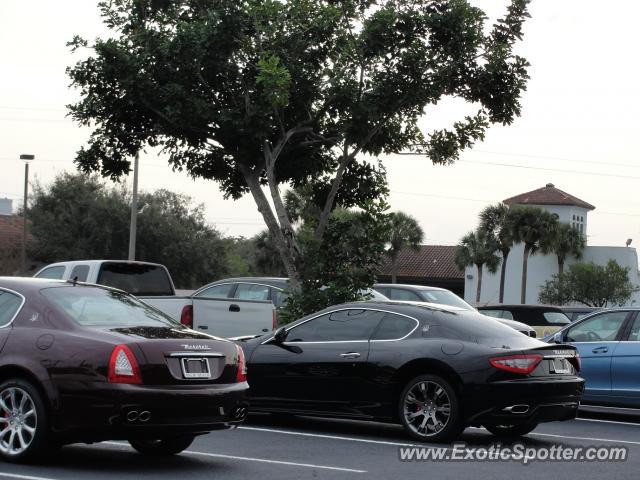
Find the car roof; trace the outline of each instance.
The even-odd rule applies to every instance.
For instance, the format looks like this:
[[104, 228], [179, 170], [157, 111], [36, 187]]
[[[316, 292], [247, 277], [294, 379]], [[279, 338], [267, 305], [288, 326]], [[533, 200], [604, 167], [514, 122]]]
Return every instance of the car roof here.
[[447, 291], [451, 291], [444, 288], [429, 286], [424, 285], [402, 284], [376, 283], [373, 288], [383, 287], [384, 288], [400, 288], [420, 290], [430, 290]]
[[215, 285], [230, 283], [248, 283], [261, 284], [281, 289], [287, 288], [289, 284], [289, 279], [285, 277], [235, 277], [231, 278], [228, 278], [215, 281], [208, 284], [203, 288]]
[[78, 264], [97, 265], [97, 264], [110, 263], [137, 264], [147, 265], [162, 266], [162, 264], [152, 262], [129, 260], [125, 260], [113, 259], [109, 260], [105, 259], [93, 259], [91, 260], [74, 260], [57, 262], [48, 264], [43, 266], [40, 270], [50, 267], [59, 266], [66, 266]]
[[[67, 285], [73, 285], [73, 282], [66, 280], [27, 277], [0, 277], [0, 288], [3, 288], [15, 291], [21, 294], [32, 294], [44, 288], [59, 287]], [[121, 290], [107, 286], [81, 282], [77, 282], [78, 286], [94, 287], [108, 290], [112, 290], [126, 293]]]
[[381, 301], [371, 300], [369, 301], [365, 301], [351, 302], [328, 307], [330, 309], [338, 307], [343, 308], [367, 308], [371, 309], [375, 308], [400, 309], [404, 307], [418, 307], [430, 311], [442, 311], [452, 313], [473, 312], [467, 309], [442, 304], [438, 304], [427, 302], [397, 300]]

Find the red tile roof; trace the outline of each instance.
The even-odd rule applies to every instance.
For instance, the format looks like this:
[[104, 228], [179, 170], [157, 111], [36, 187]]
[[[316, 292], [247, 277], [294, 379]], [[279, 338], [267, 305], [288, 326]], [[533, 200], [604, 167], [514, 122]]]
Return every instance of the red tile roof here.
[[[458, 269], [454, 262], [454, 258], [456, 246], [438, 245], [421, 245], [417, 251], [409, 247], [405, 247], [400, 253], [397, 260], [397, 264], [396, 273], [398, 277], [409, 277], [416, 278], [420, 277], [432, 279], [460, 279], [464, 278], [464, 273]], [[381, 275], [391, 275], [392, 271], [390, 258], [386, 258], [380, 272]]]
[[589, 210], [594, 210], [596, 207], [555, 187], [553, 184], [549, 183], [544, 187], [506, 199], [502, 202], [509, 205], [516, 204], [549, 205], [577, 206]]

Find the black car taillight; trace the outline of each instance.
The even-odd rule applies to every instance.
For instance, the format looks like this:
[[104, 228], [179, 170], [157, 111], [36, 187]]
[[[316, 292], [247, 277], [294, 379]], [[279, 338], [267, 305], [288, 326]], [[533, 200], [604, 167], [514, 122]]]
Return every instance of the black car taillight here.
[[247, 381], [247, 370], [245, 358], [243, 350], [239, 345], [236, 345], [238, 356], [236, 380], [238, 383]]
[[180, 319], [180, 323], [185, 326], [189, 328], [193, 328], [193, 306], [191, 305], [185, 305], [182, 310]]
[[527, 375], [533, 371], [541, 361], [543, 357], [538, 354], [520, 354], [518, 355], [511, 355], [491, 358], [490, 362], [493, 367], [505, 371]]
[[111, 355], [108, 366], [108, 374], [107, 378], [109, 383], [141, 384], [142, 380], [139, 367], [134, 355], [126, 345], [119, 345], [114, 348]]

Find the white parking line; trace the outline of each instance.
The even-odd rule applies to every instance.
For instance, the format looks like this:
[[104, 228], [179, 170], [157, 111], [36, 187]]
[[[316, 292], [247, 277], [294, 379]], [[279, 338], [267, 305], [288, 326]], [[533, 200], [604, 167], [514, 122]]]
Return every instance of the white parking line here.
[[258, 431], [291, 435], [312, 437], [356, 442], [377, 444], [386, 445], [411, 447], [418, 446], [424, 446], [410, 443], [406, 443], [387, 441], [367, 439], [363, 438], [339, 436], [334, 435], [318, 434], [293, 431], [256, 427], [247, 427], [243, 426], [238, 429], [245, 430]]
[[[280, 465], [309, 468], [356, 473], [369, 473], [365, 470], [353, 469], [349, 468], [311, 464], [276, 460], [248, 457], [238, 456], [194, 451], [186, 450], [181, 453], [190, 455], [217, 458], [255, 462]], [[128, 444], [117, 442], [102, 442], [102, 444], [119, 446], [120, 447], [129, 447]]]
[[[576, 440], [582, 440], [594, 442], [621, 443], [625, 444], [640, 445], [640, 441], [634, 441], [615, 439], [598, 438], [588, 437], [569, 436], [565, 435], [551, 434], [531, 432], [526, 435], [533, 436], [538, 436], [556, 438]], [[469, 429], [480, 430], [487, 430], [481, 427], [468, 427]]]
[[4, 472], [0, 472], [0, 477], [5, 477], [18, 479], [23, 480], [53, 480], [53, 479], [45, 477], [35, 476], [31, 476], [16, 474]]
[[594, 419], [581, 418], [577, 418], [574, 420], [580, 421], [593, 422], [608, 423], [625, 425], [629, 425], [639, 427], [640, 423], [636, 422], [632, 422], [616, 421], [612, 420]]

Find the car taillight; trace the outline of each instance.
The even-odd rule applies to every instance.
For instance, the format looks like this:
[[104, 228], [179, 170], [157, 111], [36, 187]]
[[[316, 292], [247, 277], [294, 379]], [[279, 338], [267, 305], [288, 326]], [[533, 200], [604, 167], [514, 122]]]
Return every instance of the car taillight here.
[[119, 345], [114, 348], [109, 361], [107, 378], [109, 383], [141, 384], [142, 381], [138, 363], [130, 349], [125, 345]]
[[236, 345], [237, 350], [238, 354], [238, 361], [236, 378], [236, 382], [243, 382], [247, 381], [247, 370], [244, 353], [242, 349], [239, 345]]
[[278, 325], [278, 323], [277, 310], [275, 309], [273, 310], [272, 321], [272, 330], [276, 330]]
[[182, 310], [180, 319], [180, 323], [185, 326], [189, 328], [193, 328], [193, 309], [192, 305], [185, 305]]
[[535, 369], [542, 359], [542, 355], [536, 354], [521, 354], [519, 355], [514, 355], [491, 358], [490, 362], [492, 366], [498, 369], [514, 373], [527, 374], [531, 373]]
[[581, 369], [581, 358], [578, 352], [576, 350], [575, 356], [568, 359], [569, 361], [573, 366], [577, 374]]

